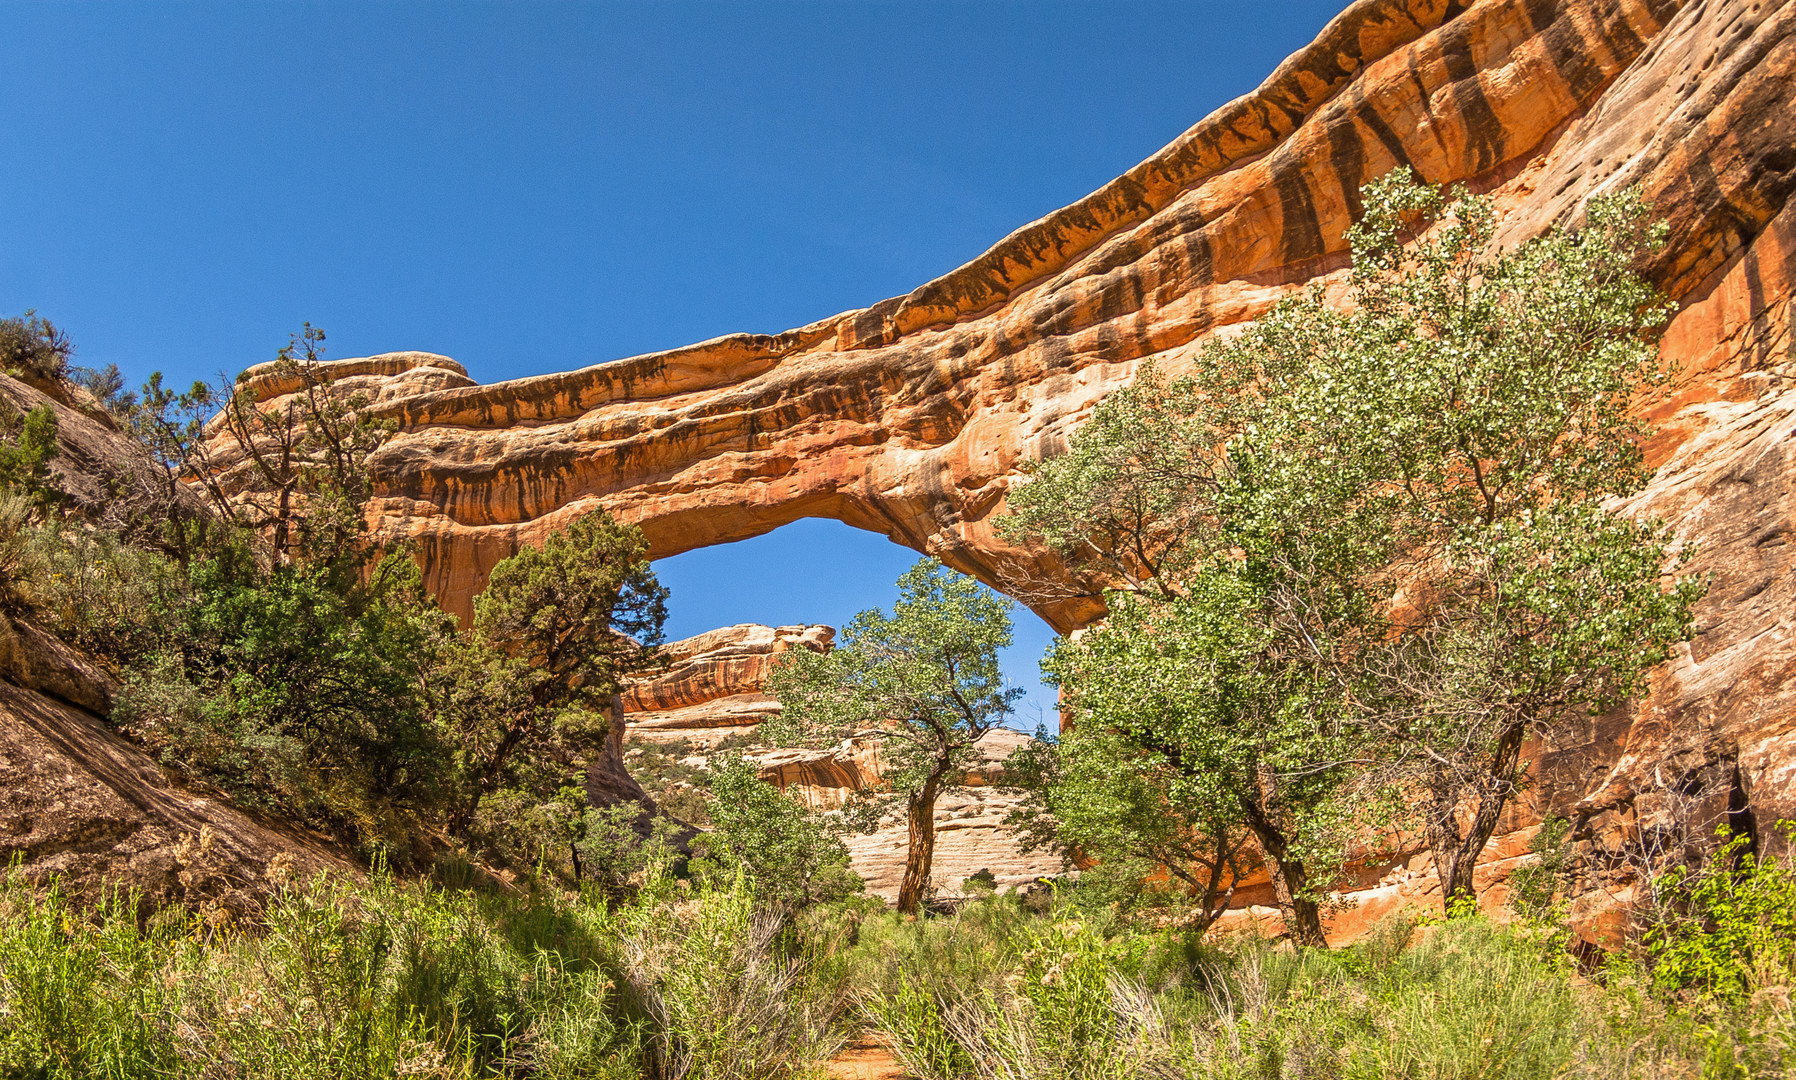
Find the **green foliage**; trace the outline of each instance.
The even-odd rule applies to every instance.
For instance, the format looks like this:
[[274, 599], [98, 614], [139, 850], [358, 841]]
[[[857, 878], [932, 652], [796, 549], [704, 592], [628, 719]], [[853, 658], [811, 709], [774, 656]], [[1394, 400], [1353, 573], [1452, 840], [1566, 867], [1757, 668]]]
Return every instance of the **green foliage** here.
[[[1520, 747], [1578, 710], [1606, 707], [1635, 693], [1645, 672], [1687, 634], [1700, 580], [1662, 581], [1673, 539], [1663, 525], [1621, 518], [1602, 504], [1643, 484], [1642, 427], [1627, 405], [1668, 376], [1655, 347], [1671, 307], [1630, 269], [1633, 258], [1664, 236], [1634, 192], [1594, 200], [1580, 230], [1560, 230], [1496, 252], [1489, 199], [1416, 184], [1405, 169], [1364, 189], [1366, 216], [1353, 230], [1354, 271], [1348, 312], [1330, 310], [1318, 291], [1287, 299], [1240, 334], [1205, 347], [1186, 379], [1168, 380], [1152, 367], [1100, 405], [1067, 454], [1042, 463], [1012, 499], [1011, 535], [1038, 539], [1111, 585], [1109, 621], [1049, 657], [1080, 731], [1061, 747], [1064, 775], [1096, 777], [1109, 767], [1128, 785], [1148, 773], [1183, 833], [1220, 847], [1231, 826], [1249, 829], [1297, 908], [1323, 887], [1346, 813], [1355, 806], [1412, 804], [1447, 894], [1471, 891], [1471, 868], [1526, 771]], [[1313, 918], [1295, 909], [1301, 938], [1320, 940]], [[1065, 815], [1102, 800], [1062, 799]]]
[[840, 643], [830, 653], [790, 649], [769, 683], [781, 700], [782, 711], [766, 730], [766, 739], [779, 744], [825, 745], [861, 731], [879, 734], [891, 746], [893, 785], [903, 791], [919, 787], [937, 760], [963, 767], [970, 758], [972, 742], [1007, 715], [1020, 690], [1005, 689], [996, 654], [1012, 640], [1007, 601], [972, 579], [925, 558], [898, 579], [900, 597], [890, 614], [877, 610], [861, 611], [844, 629]]
[[1598, 979], [1576, 978], [1566, 958], [1543, 952], [1538, 932], [1471, 917], [1425, 927], [1394, 917], [1343, 950], [1288, 949], [1248, 935], [1202, 944], [1194, 934], [1141, 930], [1064, 908], [1033, 916], [1013, 894], [974, 900], [949, 918], [910, 919], [865, 903], [818, 906], [796, 921], [765, 905], [745, 880], [687, 888], [651, 871], [633, 895], [477, 895], [399, 884], [379, 872], [363, 884], [324, 880], [289, 888], [240, 921], [167, 910], [145, 921], [131, 897], [83, 913], [13, 871], [0, 886], [0, 1075], [50, 1078], [347, 1076], [776, 1080], [816, 1075], [852, 1034], [848, 987], [856, 987], [861, 1016], [919, 1080], [1041, 1080], [1149, 1076], [1178, 1080], [1382, 1080], [1405, 1077], [1517, 1080], [1657, 1080], [1681, 1077], [1783, 1077], [1796, 1062], [1796, 1020], [1788, 1009], [1789, 970], [1759, 965], [1753, 998], [1727, 998], [1727, 1007], [1688, 1013], [1641, 989], [1650, 975], [1618, 960]]
[[189, 579], [179, 566], [161, 554], [127, 543], [113, 533], [68, 522], [52, 523], [34, 530], [30, 540], [33, 583], [31, 617], [63, 640], [116, 667], [138, 663], [166, 649], [171, 641], [171, 625], [180, 621], [192, 594]]
[[[1221, 562], [1185, 578], [1186, 594], [1167, 603], [1140, 594], [1113, 594], [1108, 624], [1076, 640], [1061, 639], [1043, 664], [1078, 719], [1058, 746], [1060, 781], [1041, 790], [1035, 804], [1057, 824], [1063, 842], [1091, 845], [1090, 856], [1180, 860], [1179, 873], [1213, 919], [1220, 899], [1234, 885], [1242, 834], [1251, 831], [1268, 859], [1276, 862], [1290, 928], [1302, 941], [1320, 943], [1321, 906], [1342, 859], [1348, 815], [1340, 784], [1352, 764], [1364, 759], [1357, 733], [1341, 714], [1346, 702], [1328, 686], [1329, 671], [1305, 659], [1296, 644], [1282, 636], [1264, 588], [1234, 562]], [[1306, 659], [1333, 653], [1318, 644]]]
[[709, 782], [708, 756], [746, 749], [759, 743], [756, 732], [726, 737], [702, 748], [688, 739], [643, 738], [633, 741], [624, 753], [629, 772], [663, 813], [698, 827], [711, 825], [706, 788]]
[[607, 512], [594, 512], [553, 533], [540, 546], [524, 548], [494, 568], [485, 591], [475, 600], [475, 634], [532, 670], [531, 682], [554, 685], [554, 696], [597, 706], [619, 691], [623, 674], [647, 666], [661, 640], [667, 590], [658, 584], [647, 561], [648, 545], [638, 528], [617, 523]]
[[[1730, 836], [1725, 826], [1719, 832], [1720, 844], [1700, 870], [1670, 869], [1661, 888], [1670, 896], [1675, 914], [1648, 930], [1646, 940], [1656, 981], [1665, 988], [1684, 989], [1732, 1003], [1746, 1000], [1763, 987], [1789, 986], [1796, 977], [1796, 872], [1785, 859], [1757, 855], [1747, 835]], [[1796, 822], [1780, 822], [1786, 845], [1796, 840]]]
[[864, 884], [849, 868], [849, 851], [830, 820], [759, 778], [759, 767], [737, 755], [728, 755], [712, 764], [707, 809], [714, 829], [694, 839], [694, 874], [723, 882], [740, 875], [751, 884], [760, 898], [796, 910], [842, 899], [862, 890]]
[[1169, 803], [1166, 793], [1182, 781], [1168, 766], [1140, 753], [1125, 737], [1110, 731], [1076, 732], [1068, 753], [1059, 738], [1039, 729], [1033, 742], [1018, 749], [1006, 764], [1007, 777], [1027, 793], [1007, 822], [1019, 832], [1026, 850], [1059, 851], [1068, 865], [1087, 862], [1078, 882], [1081, 895], [1101, 894], [1121, 911], [1151, 910], [1157, 919], [1171, 919], [1199, 932], [1213, 923], [1233, 898], [1235, 882], [1249, 865], [1244, 832], [1229, 813], [1214, 810], [1218, 804], [1197, 799]]
[[845, 1031], [836, 1023], [845, 1003], [841, 966], [830, 963], [817, 943], [792, 942], [782, 913], [760, 906], [752, 889], [738, 879], [730, 887], [679, 903], [641, 904], [620, 911], [625, 976], [634, 997], [651, 1019], [650, 1063], [657, 1076], [755, 1080], [794, 1076], [801, 1063], [817, 1064], [833, 1056], [845, 1043]]
[[883, 787], [906, 801], [911, 824], [911, 843], [898, 903], [904, 911], [915, 911], [927, 887], [933, 844], [933, 813], [936, 796], [962, 781], [968, 764], [977, 758], [976, 742], [1008, 715], [1023, 689], [1004, 687], [997, 654], [1012, 641], [1007, 601], [976, 582], [925, 558], [898, 580], [900, 597], [890, 615], [876, 609], [859, 613], [845, 629], [841, 643], [831, 653], [789, 650], [766, 684], [783, 705], [779, 717], [762, 725], [763, 738], [780, 745], [827, 745], [858, 733], [882, 739]]
[[676, 845], [680, 828], [665, 816], [650, 817], [637, 802], [627, 802], [604, 807], [585, 807], [575, 819], [574, 851], [579, 861], [579, 881], [611, 897], [635, 896], [644, 886], [666, 879], [680, 857]]
[[1529, 850], [1536, 858], [1534, 862], [1518, 868], [1509, 875], [1511, 902], [1516, 911], [1532, 924], [1543, 925], [1553, 922], [1562, 912], [1557, 899], [1559, 891], [1565, 883], [1574, 854], [1568, 840], [1572, 825], [1565, 818], [1553, 817], [1543, 822], [1530, 840]]
[[546, 802], [602, 752], [609, 724], [607, 715], [624, 674], [651, 664], [661, 638], [667, 592], [653, 578], [642, 533], [599, 510], [550, 535], [540, 547], [523, 549], [494, 568], [485, 592], [476, 598], [472, 631], [450, 645], [430, 684], [439, 715], [457, 746], [465, 795], [449, 826], [459, 836], [473, 824], [482, 798], [503, 788], [529, 793]]
[[323, 828], [366, 848], [380, 842], [405, 852], [416, 829], [445, 803], [450, 754], [420, 688], [450, 628], [427, 596], [415, 563], [404, 553], [386, 557], [362, 580], [349, 563], [260, 566], [241, 543], [191, 564], [191, 596], [164, 651], [132, 669], [112, 718], [178, 773], [214, 784], [245, 804]]
[[45, 382], [57, 382], [65, 377], [74, 349], [68, 336], [33, 310], [27, 310], [23, 316], [0, 318], [0, 370], [16, 377], [23, 376]]
[[27, 498], [42, 512], [60, 503], [62, 496], [50, 475], [48, 464], [57, 454], [57, 419], [53, 408], [48, 403], [37, 406], [20, 416], [7, 400], [0, 398], [0, 488], [18, 491]]
[[0, 1065], [9, 1077], [128, 1077], [172, 1074], [181, 1062], [162, 1020], [171, 1008], [174, 989], [155, 978], [157, 946], [169, 946], [139, 934], [125, 897], [115, 896], [94, 913], [95, 923], [88, 925], [54, 885], [41, 893], [28, 888], [13, 870], [0, 888], [0, 1023]]
[[650, 904], [613, 907], [560, 894], [479, 897], [397, 884], [380, 874], [362, 885], [324, 879], [285, 891], [256, 917], [235, 922], [165, 911], [144, 926], [126, 898], [87, 914], [72, 909], [54, 889], [39, 893], [15, 871], [0, 886], [0, 1075], [66, 1080], [106, 1077], [210, 1078], [389, 1077], [663, 1080], [676, 1077], [775, 1080], [808, 1074], [843, 1044], [841, 969], [827, 958], [829, 943], [796, 936], [743, 886], [696, 893], [676, 905], [659, 889]]
[[[1387, 920], [1354, 946], [1335, 951], [1278, 948], [1250, 935], [1201, 946], [1192, 935], [1117, 931], [1116, 925], [1070, 920], [1064, 911], [1032, 919], [1008, 896], [970, 904], [956, 918], [906, 922], [888, 914], [863, 921], [849, 958], [865, 991], [864, 1009], [911, 1075], [930, 1080], [1148, 1076], [1213, 1080], [1384, 1080], [1395, 1077], [1531, 1080], [1785, 1075], [1796, 1031], [1787, 1010], [1768, 1013], [1756, 1027], [1732, 1022], [1710, 1028], [1631, 993], [1628, 976], [1611, 975], [1609, 989], [1574, 977], [1568, 962], [1543, 951], [1538, 933], [1470, 917], [1422, 929], [1402, 918]], [[1738, 1074], [1702, 1072], [1706, 1061], [1741, 1062]]]

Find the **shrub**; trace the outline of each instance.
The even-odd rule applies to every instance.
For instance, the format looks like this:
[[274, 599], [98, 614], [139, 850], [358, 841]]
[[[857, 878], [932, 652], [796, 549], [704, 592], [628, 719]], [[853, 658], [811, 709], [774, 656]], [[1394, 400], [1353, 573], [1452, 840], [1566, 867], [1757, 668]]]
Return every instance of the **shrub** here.
[[70, 908], [54, 888], [39, 892], [15, 870], [0, 885], [0, 1075], [49, 1078], [151, 1077], [259, 1080], [412, 1076], [450, 1078], [774, 1080], [812, 1071], [842, 1045], [840, 972], [741, 886], [697, 893], [674, 905], [671, 889], [652, 889], [653, 902], [612, 909], [561, 894], [480, 897], [398, 884], [379, 872], [365, 883], [318, 880], [276, 896], [261, 915], [240, 920], [168, 909], [141, 925], [131, 897], [85, 915]]
[[112, 719], [180, 774], [218, 786], [242, 803], [317, 827], [368, 850], [381, 843], [404, 853], [421, 822], [437, 817], [449, 793], [450, 753], [422, 695], [423, 681], [448, 631], [443, 614], [426, 598], [416, 566], [406, 554], [388, 556], [362, 582], [351, 564], [286, 564], [262, 571], [247, 547], [235, 544], [191, 565], [192, 598], [164, 630], [166, 637], [158, 656], [144, 659], [127, 677]]
[[116, 534], [66, 524], [40, 528], [34, 534], [36, 572], [40, 578], [34, 599], [37, 613], [45, 626], [64, 640], [116, 665], [133, 664], [168, 647], [171, 626], [183, 619], [192, 594], [182, 570], [165, 556], [122, 542]]
[[21, 416], [6, 399], [0, 397], [0, 488], [16, 490], [41, 510], [47, 510], [62, 501], [62, 494], [50, 477], [48, 463], [57, 453], [57, 420], [53, 408], [47, 404], [37, 406]]
[[729, 888], [709, 891], [682, 903], [642, 903], [621, 912], [623, 972], [636, 1003], [649, 1020], [653, 1033], [651, 1064], [654, 1075], [719, 1080], [770, 1080], [791, 1075], [796, 1063], [828, 1060], [846, 1043], [837, 1021], [846, 1000], [840, 968], [812, 952], [780, 948], [786, 925], [782, 912], [758, 905], [752, 889], [739, 877]]
[[77, 366], [68, 370], [68, 380], [73, 384], [89, 391], [106, 411], [121, 419], [127, 419], [138, 402], [138, 395], [126, 389], [125, 377], [115, 363], [108, 363], [102, 369]]
[[610, 897], [633, 897], [644, 885], [667, 878], [678, 856], [676, 844], [679, 827], [667, 818], [647, 815], [640, 804], [632, 801], [605, 807], [588, 807], [576, 817], [577, 837], [572, 847], [578, 858], [580, 880]]
[[139, 934], [129, 898], [115, 896], [88, 919], [71, 908], [55, 884], [40, 892], [14, 870], [0, 885], [0, 1066], [11, 1076], [68, 1077], [170, 1075], [180, 1063], [174, 1033], [179, 1001], [176, 989], [159, 976], [159, 960], [172, 946], [166, 938]]
[[[1646, 939], [1656, 979], [1661, 986], [1731, 1001], [1745, 1000], [1764, 987], [1788, 986], [1796, 970], [1796, 873], [1786, 860], [1755, 855], [1748, 835], [1731, 835], [1724, 825], [1718, 833], [1722, 842], [1706, 864], [1694, 873], [1681, 868], [1670, 869], [1660, 884], [1673, 900], [1664, 921], [1647, 932]], [[1789, 840], [1796, 840], [1796, 822], [1780, 822], [1779, 828]]]
[[694, 861], [694, 872], [724, 882], [739, 874], [747, 878], [762, 899], [796, 909], [844, 898], [863, 889], [863, 882], [849, 869], [850, 853], [825, 816], [808, 808], [760, 778], [757, 766], [737, 755], [727, 755], [713, 766], [707, 810], [715, 829], [694, 839], [693, 848], [704, 857]]
[[0, 370], [15, 376], [23, 376], [45, 381], [59, 381], [66, 376], [74, 345], [66, 334], [31, 309], [20, 316], [0, 319]]

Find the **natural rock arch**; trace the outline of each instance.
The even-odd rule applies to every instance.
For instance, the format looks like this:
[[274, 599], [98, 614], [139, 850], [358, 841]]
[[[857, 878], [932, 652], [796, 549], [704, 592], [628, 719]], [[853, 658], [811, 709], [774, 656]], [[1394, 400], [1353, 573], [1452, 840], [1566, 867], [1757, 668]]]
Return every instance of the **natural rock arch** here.
[[[1629, 509], [1665, 519], [1700, 551], [1690, 570], [1714, 575], [1695, 639], [1655, 672], [1647, 698], [1597, 719], [1534, 756], [1534, 786], [1514, 804], [1480, 871], [1482, 888], [1523, 855], [1529, 828], [1550, 812], [1574, 817], [1597, 865], [1623, 865], [1626, 846], [1663, 817], [1661, 785], [1727, 778], [1762, 822], [1796, 817], [1796, 775], [1787, 746], [1796, 725], [1796, 544], [1796, 233], [1796, 0], [1359, 0], [1269, 79], [1094, 195], [1018, 230], [971, 263], [906, 295], [777, 335], [740, 335], [569, 372], [477, 386], [454, 361], [414, 352], [337, 363], [345, 384], [368, 391], [400, 432], [376, 457], [375, 530], [381, 540], [415, 539], [430, 585], [448, 609], [464, 614], [496, 561], [596, 505], [643, 526], [656, 557], [753, 536], [810, 515], [873, 530], [1014, 592], [1065, 581], [1050, 558], [1001, 542], [992, 525], [1024, 463], [1058, 450], [1095, 403], [1152, 358], [1172, 368], [1191, 363], [1204, 340], [1312, 282], [1338, 291], [1359, 184], [1399, 164], [1494, 193], [1507, 242], [1575, 217], [1592, 194], [1636, 182], [1670, 224], [1670, 242], [1646, 269], [1682, 306], [1663, 347], [1684, 369], [1668, 395], [1643, 405], [1661, 430], [1648, 455], [1660, 472]], [[1355, 895], [1363, 921], [1429, 895], [1406, 850], [1365, 870]], [[1578, 897], [1575, 922], [1589, 941], [1614, 922], [1625, 873]], [[1031, 606], [1060, 630], [1098, 614], [1093, 600], [1034, 596]], [[264, 378], [250, 384], [268, 398], [290, 390]]]
[[[1637, 181], [1671, 222], [1673, 241], [1650, 271], [1674, 295], [1699, 298], [1672, 329], [1672, 345], [1702, 351], [1708, 371], [1726, 367], [1745, 344], [1720, 329], [1731, 317], [1707, 302], [1723, 265], [1749, 257], [1796, 182], [1790, 5], [1733, 0], [1685, 6], [1673, 0], [1359, 0], [1256, 90], [1208, 116], [1156, 155], [1087, 198], [1020, 229], [968, 264], [906, 295], [776, 335], [739, 335], [567, 372], [478, 386], [449, 359], [410, 352], [337, 363], [340, 374], [369, 389], [400, 432], [377, 456], [375, 513], [381, 537], [414, 539], [430, 585], [448, 609], [464, 614], [497, 560], [599, 504], [644, 528], [656, 557], [757, 535], [805, 516], [825, 516], [881, 533], [1002, 588], [1064, 579], [1052, 560], [1001, 541], [992, 524], [1023, 464], [1057, 450], [1094, 404], [1151, 358], [1177, 368], [1216, 330], [1254, 318], [1292, 289], [1317, 281], [1337, 288], [1359, 184], [1403, 163], [1433, 181], [1465, 180], [1495, 192], [1511, 239], [1575, 214], [1592, 193]], [[1030, 604], [1058, 630], [1086, 622], [1100, 610], [1090, 598], [1034, 596]], [[1728, 396], [1712, 378], [1692, 385], [1684, 399]], [[1761, 289], [1747, 318], [1760, 321], [1779, 301]]]

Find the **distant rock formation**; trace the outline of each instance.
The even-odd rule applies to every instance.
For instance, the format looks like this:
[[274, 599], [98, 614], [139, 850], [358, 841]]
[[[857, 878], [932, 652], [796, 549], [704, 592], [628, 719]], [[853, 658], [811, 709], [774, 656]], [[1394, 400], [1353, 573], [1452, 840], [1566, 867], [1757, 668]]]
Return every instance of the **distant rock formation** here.
[[[792, 647], [825, 651], [833, 645], [834, 629], [826, 626], [769, 627], [743, 623], [666, 645], [669, 669], [633, 683], [623, 695], [626, 743], [685, 741], [696, 750], [688, 762], [702, 767], [724, 738], [753, 735], [760, 722], [779, 713], [780, 705], [763, 687], [777, 657]], [[1059, 858], [1022, 852], [1001, 819], [1017, 804], [1017, 795], [988, 786], [1006, 756], [1029, 739], [1020, 732], [998, 729], [981, 741], [985, 765], [973, 773], [969, 789], [943, 798], [938, 808], [938, 843], [933, 870], [939, 890], [957, 896], [961, 882], [981, 870], [989, 870], [1002, 889], [1061, 871]], [[853, 793], [877, 782], [880, 768], [878, 738], [862, 735], [829, 749], [743, 747], [740, 752], [759, 765], [761, 777], [816, 808], [840, 807]], [[849, 839], [854, 868], [868, 882], [869, 891], [894, 900], [903, 874], [907, 836], [904, 822], [894, 819], [875, 832]]]
[[778, 712], [778, 703], [761, 689], [776, 657], [792, 647], [826, 651], [833, 645], [835, 630], [827, 626], [793, 626], [774, 628], [750, 623], [715, 630], [662, 647], [668, 669], [632, 683], [622, 695], [623, 706], [634, 738], [677, 738], [708, 747], [730, 736], [751, 733], [761, 721]]

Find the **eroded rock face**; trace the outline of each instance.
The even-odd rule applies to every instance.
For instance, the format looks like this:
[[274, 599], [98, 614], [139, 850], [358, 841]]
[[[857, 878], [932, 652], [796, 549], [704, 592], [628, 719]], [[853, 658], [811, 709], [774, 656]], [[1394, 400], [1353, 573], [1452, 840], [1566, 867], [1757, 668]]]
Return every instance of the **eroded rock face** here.
[[146, 906], [178, 901], [196, 909], [240, 914], [253, 911], [271, 888], [308, 879], [323, 869], [354, 876], [356, 867], [329, 846], [301, 832], [251, 817], [228, 803], [171, 786], [153, 761], [89, 710], [105, 706], [113, 690], [111, 680], [55, 638], [27, 624], [0, 621], [0, 859], [17, 861], [27, 877], [41, 882], [60, 877], [64, 890], [83, 903], [99, 901], [114, 887], [136, 892]]
[[778, 702], [761, 690], [776, 658], [792, 647], [826, 652], [833, 644], [835, 629], [821, 625], [772, 628], [756, 624], [744, 624], [715, 630], [661, 647], [668, 664], [666, 670], [633, 682], [621, 698], [633, 739], [683, 739], [706, 748], [729, 736], [751, 733], [761, 721], [779, 712]]
[[[417, 353], [346, 362], [403, 431], [377, 458], [380, 533], [418, 540], [430, 583], [449, 608], [465, 614], [494, 562], [598, 504], [645, 528], [656, 557], [760, 534], [803, 516], [827, 516], [882, 533], [994, 584], [1018, 588], [1060, 579], [1052, 561], [998, 540], [991, 525], [1023, 463], [1057, 451], [1094, 403], [1151, 357], [1177, 368], [1215, 331], [1256, 317], [1279, 297], [1314, 280], [1337, 284], [1359, 185], [1403, 163], [1430, 180], [1464, 180], [1498, 193], [1511, 239], [1575, 216], [1593, 193], [1639, 181], [1672, 224], [1672, 242], [1651, 271], [1675, 296], [1692, 297], [1754, 241], [1796, 185], [1789, 6], [1786, 2], [1638, 0], [1360, 0], [1257, 90], [1202, 121], [1158, 154], [1088, 198], [1024, 227], [969, 264], [906, 295], [777, 335], [740, 335], [569, 372], [483, 386], [466, 384], [452, 361]], [[1091, 598], [1038, 596], [1030, 602], [1063, 630], [1097, 614]], [[1706, 328], [1673, 331], [1717, 344], [1709, 316], [1685, 314]]]
[[[1314, 283], [1339, 296], [1359, 185], [1405, 163], [1430, 181], [1463, 181], [1495, 195], [1506, 243], [1578, 217], [1592, 195], [1637, 182], [1670, 225], [1670, 243], [1645, 269], [1682, 307], [1663, 343], [1685, 372], [1671, 392], [1642, 406], [1662, 427], [1650, 455], [1663, 471], [1629, 509], [1670, 520], [1702, 549], [1696, 566], [1716, 574], [1697, 640], [1656, 675], [1649, 699], [1538, 755], [1538, 784], [1494, 844], [1485, 869], [1494, 900], [1540, 814], [1566, 812], [1581, 820], [1593, 868], [1586, 889], [1625, 897], [1623, 847], [1659, 826], [1669, 776], [1686, 776], [1716, 813], [1757, 829], [1796, 813], [1796, 753], [1792, 752], [1789, 450], [1796, 232], [1786, 203], [1796, 183], [1796, 0], [1359, 0], [1255, 91], [1204, 119], [1158, 154], [1086, 199], [1020, 229], [972, 262], [908, 294], [777, 335], [740, 335], [560, 374], [483, 386], [459, 384], [443, 360], [398, 354], [353, 363], [402, 432], [378, 456], [377, 533], [417, 541], [431, 586], [461, 614], [497, 560], [597, 505], [644, 527], [656, 557], [760, 534], [803, 516], [826, 516], [881, 533], [1023, 597], [1060, 630], [1086, 623], [1100, 611], [1049, 557], [1000, 541], [992, 525], [1024, 464], [1059, 451], [1096, 402], [1152, 359], [1175, 371], [1213, 334], [1257, 317], [1281, 296]], [[1362, 908], [1428, 897], [1426, 858], [1409, 850], [1368, 871]]]

